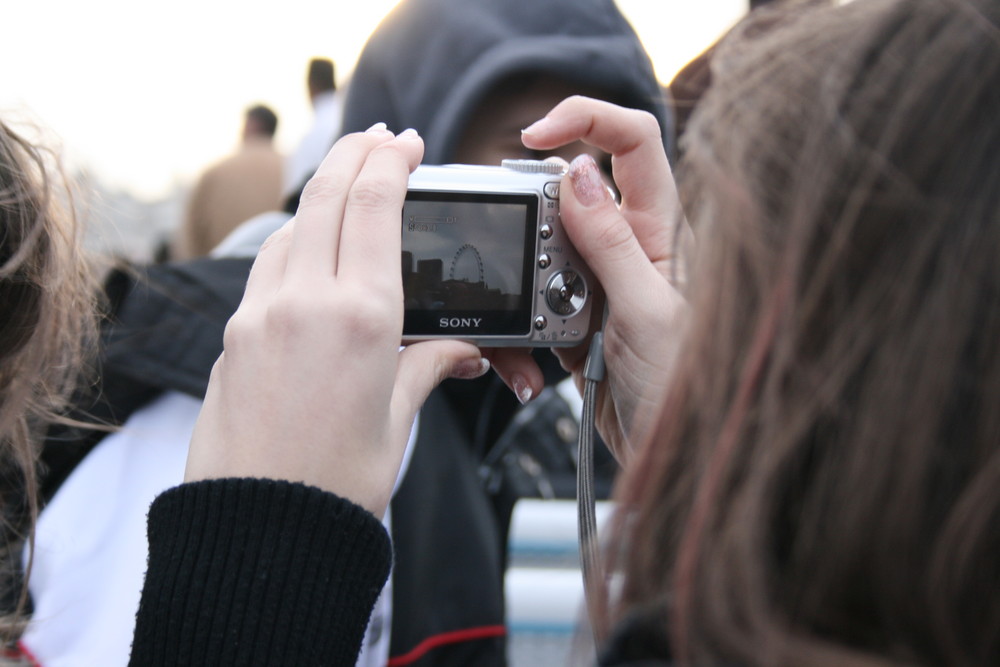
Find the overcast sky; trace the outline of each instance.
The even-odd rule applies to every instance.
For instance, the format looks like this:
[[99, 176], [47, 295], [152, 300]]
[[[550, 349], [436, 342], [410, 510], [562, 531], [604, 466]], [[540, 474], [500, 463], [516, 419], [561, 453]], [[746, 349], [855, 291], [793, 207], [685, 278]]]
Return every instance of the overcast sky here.
[[[244, 107], [259, 100], [271, 105], [280, 115], [279, 148], [288, 150], [305, 131], [311, 115], [303, 83], [305, 65], [312, 56], [330, 56], [338, 64], [338, 78], [346, 80], [369, 33], [398, 0], [327, 1], [285, 0], [278, 4], [247, 0], [173, 0], [159, 4], [128, 0], [25, 0], [4, 6], [5, 31], [0, 46], [0, 113], [4, 118], [38, 127], [71, 165], [82, 165], [104, 182], [150, 199], [164, 195], [177, 183], [189, 183], [209, 163], [229, 153], [236, 145]], [[746, 0], [617, 0], [652, 56], [658, 77], [664, 82], [743, 14]]]

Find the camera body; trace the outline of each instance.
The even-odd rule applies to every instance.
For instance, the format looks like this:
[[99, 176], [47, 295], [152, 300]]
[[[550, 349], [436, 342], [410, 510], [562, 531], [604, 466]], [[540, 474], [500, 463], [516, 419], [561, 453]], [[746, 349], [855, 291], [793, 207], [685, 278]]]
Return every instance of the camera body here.
[[462, 165], [420, 166], [412, 173], [402, 215], [402, 263], [405, 308], [403, 342], [436, 339], [462, 339], [484, 347], [514, 346], [533, 347], [569, 346], [579, 344], [588, 333], [594, 278], [569, 241], [559, 218], [559, 186], [565, 168], [558, 163], [529, 160], [505, 160], [500, 167]]

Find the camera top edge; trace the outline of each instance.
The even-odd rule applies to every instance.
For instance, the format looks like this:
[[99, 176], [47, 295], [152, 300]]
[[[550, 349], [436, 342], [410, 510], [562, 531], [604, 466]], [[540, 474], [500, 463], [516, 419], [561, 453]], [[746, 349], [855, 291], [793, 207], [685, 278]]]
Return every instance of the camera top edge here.
[[449, 189], [454, 188], [462, 190], [477, 189], [507, 191], [508, 188], [521, 188], [532, 191], [542, 188], [546, 182], [559, 181], [567, 169], [563, 163], [533, 160], [504, 160], [502, 165], [477, 165], [457, 164], [435, 165], [419, 165], [411, 175], [409, 181], [409, 189]]

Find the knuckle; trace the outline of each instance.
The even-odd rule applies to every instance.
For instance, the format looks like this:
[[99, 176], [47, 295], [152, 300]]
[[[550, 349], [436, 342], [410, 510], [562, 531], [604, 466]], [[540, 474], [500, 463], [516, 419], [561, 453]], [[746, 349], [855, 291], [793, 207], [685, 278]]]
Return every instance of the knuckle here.
[[362, 293], [356, 290], [339, 290], [335, 293], [306, 295], [298, 292], [281, 294], [267, 308], [265, 329], [269, 338], [280, 339], [284, 344], [294, 346], [312, 338], [319, 331], [332, 335], [334, 331], [340, 331], [348, 340], [364, 341], [375, 340], [393, 330], [394, 313], [386, 299], [382, 299], [366, 291]]
[[[257, 253], [258, 258], [286, 247], [290, 244], [292, 225], [287, 223], [266, 237], [264, 241], [261, 245]], [[251, 268], [252, 275], [257, 265], [255, 263]]]
[[394, 324], [395, 314], [384, 299], [364, 298], [359, 295], [348, 299], [346, 304], [341, 304], [341, 317], [338, 318], [346, 333], [352, 339], [373, 341], [380, 340], [394, 330]]
[[307, 207], [318, 203], [322, 203], [342, 195], [346, 188], [345, 184], [342, 179], [332, 175], [326, 174], [315, 174], [307, 183], [300, 197], [299, 207]]
[[217, 384], [224, 372], [225, 360], [225, 352], [222, 352], [213, 364], [210, 370], [209, 383], [211, 385]]
[[255, 336], [256, 327], [244, 310], [238, 309], [226, 324], [223, 334], [223, 348], [231, 351], [238, 349]]
[[292, 290], [286, 290], [269, 304], [266, 312], [265, 325], [269, 335], [277, 336], [294, 339], [298, 337], [311, 321], [320, 316], [319, 298], [313, 299], [307, 297]]
[[635, 118], [634, 122], [640, 133], [644, 137], [659, 140], [661, 139], [661, 128], [659, 122], [655, 116], [648, 111], [640, 110], [632, 110]]
[[619, 224], [614, 220], [607, 220], [595, 226], [594, 233], [594, 247], [609, 255], [618, 255], [626, 253], [631, 247], [633, 237], [631, 229], [625, 224]]
[[391, 183], [380, 177], [368, 176], [361, 176], [355, 182], [350, 191], [349, 198], [351, 205], [362, 210], [374, 210], [384, 208], [387, 202], [394, 200], [395, 190]]
[[575, 108], [592, 104], [593, 100], [580, 94], [573, 94], [564, 100], [563, 104], [568, 107]]

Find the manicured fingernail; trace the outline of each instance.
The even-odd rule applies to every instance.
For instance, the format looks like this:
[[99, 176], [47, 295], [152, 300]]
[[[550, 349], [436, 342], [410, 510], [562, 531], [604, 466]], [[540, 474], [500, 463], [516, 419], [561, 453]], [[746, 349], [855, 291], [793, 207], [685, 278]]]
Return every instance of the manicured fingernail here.
[[573, 185], [574, 192], [578, 201], [586, 207], [592, 207], [600, 204], [609, 199], [609, 193], [596, 162], [590, 154], [580, 154], [570, 164], [569, 175]]
[[387, 126], [385, 122], [376, 123], [366, 130], [366, 133], [370, 133], [383, 132], [387, 131]]
[[531, 387], [523, 376], [518, 375], [514, 375], [511, 380], [511, 383], [516, 396], [522, 405], [526, 404], [532, 399], [533, 391]]
[[457, 363], [453, 368], [450, 376], [457, 379], [473, 379], [483, 376], [490, 368], [490, 363], [488, 359], [483, 358], [477, 359], [468, 359]]
[[546, 130], [551, 123], [550, 119], [546, 117], [535, 122], [521, 131], [523, 135], [532, 135], [542, 133]]
[[398, 136], [398, 138], [403, 138], [410, 139], [419, 137], [418, 131], [412, 128], [408, 128], [402, 132]]

